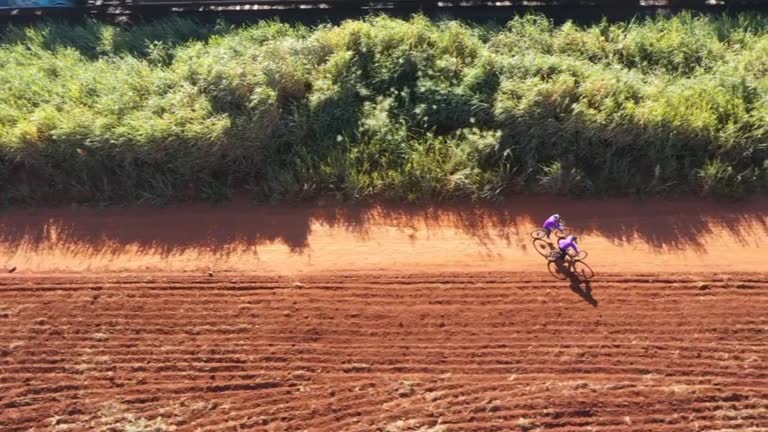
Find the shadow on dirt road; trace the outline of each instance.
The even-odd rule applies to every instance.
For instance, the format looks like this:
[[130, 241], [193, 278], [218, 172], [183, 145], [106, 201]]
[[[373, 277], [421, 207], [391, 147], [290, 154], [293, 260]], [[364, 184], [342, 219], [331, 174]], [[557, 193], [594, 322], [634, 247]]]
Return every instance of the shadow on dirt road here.
[[139, 207], [98, 209], [94, 208], [13, 209], [0, 212], [0, 246], [11, 249], [23, 246], [33, 250], [37, 247], [53, 245], [99, 253], [119, 252], [128, 246], [155, 253], [170, 254], [187, 249], [202, 249], [225, 256], [233, 247], [241, 250], [274, 243], [284, 244], [294, 253], [301, 253], [310, 247], [312, 227], [318, 225], [346, 230], [364, 239], [371, 223], [406, 230], [418, 230], [429, 233], [430, 227], [450, 227], [461, 231], [487, 247], [503, 245], [526, 248], [531, 244], [527, 232], [554, 212], [559, 212], [580, 235], [598, 234], [616, 243], [643, 241], [653, 250], [703, 249], [702, 236], [723, 229], [742, 242], [749, 242], [768, 234], [768, 200], [726, 204], [697, 201], [650, 201], [612, 200], [558, 201], [556, 205], [549, 199], [512, 198], [504, 205], [480, 205], [458, 204], [435, 206], [264, 206], [241, 201], [215, 206], [207, 204], [189, 204], [161, 208]]

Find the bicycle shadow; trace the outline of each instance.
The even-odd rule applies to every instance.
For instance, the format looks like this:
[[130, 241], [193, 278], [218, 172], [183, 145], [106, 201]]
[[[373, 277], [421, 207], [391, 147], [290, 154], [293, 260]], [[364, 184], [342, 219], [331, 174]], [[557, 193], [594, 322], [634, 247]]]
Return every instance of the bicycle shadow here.
[[558, 259], [558, 260], [548, 262], [548, 267], [554, 263], [558, 273], [564, 276], [569, 282], [569, 286], [573, 292], [581, 297], [586, 302], [597, 308], [599, 301], [592, 296], [592, 288], [590, 280], [577, 273], [563, 260]]
[[583, 281], [578, 278], [570, 279], [570, 287], [572, 291], [578, 295], [585, 301], [594, 307], [598, 307], [598, 300], [593, 297], [592, 294], [591, 282], [589, 280]]

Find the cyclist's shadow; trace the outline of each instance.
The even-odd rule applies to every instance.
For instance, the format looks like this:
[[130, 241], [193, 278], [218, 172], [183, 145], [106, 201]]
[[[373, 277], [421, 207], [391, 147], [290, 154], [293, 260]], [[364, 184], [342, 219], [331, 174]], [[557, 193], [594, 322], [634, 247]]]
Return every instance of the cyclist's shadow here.
[[598, 302], [592, 295], [591, 283], [589, 280], [585, 281], [581, 281], [578, 277], [573, 277], [575, 278], [570, 278], [570, 286], [572, 291], [577, 294], [583, 299], [594, 307], [598, 307]]
[[561, 274], [566, 276], [570, 283], [571, 290], [578, 295], [585, 301], [594, 307], [598, 307], [598, 302], [592, 295], [591, 283], [588, 279], [584, 280], [576, 273], [571, 270], [562, 260], [558, 260], [554, 263]]

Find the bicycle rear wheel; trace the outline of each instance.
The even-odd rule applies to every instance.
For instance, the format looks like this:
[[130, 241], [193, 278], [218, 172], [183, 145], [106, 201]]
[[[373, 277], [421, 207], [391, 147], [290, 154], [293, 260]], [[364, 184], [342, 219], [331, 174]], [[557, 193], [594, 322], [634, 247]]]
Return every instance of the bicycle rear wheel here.
[[594, 277], [594, 273], [589, 265], [581, 261], [577, 261], [573, 263], [573, 270], [583, 282], [591, 279]]
[[559, 280], [565, 280], [568, 276], [567, 271], [567, 267], [564, 263], [555, 261], [548, 261], [548, 269], [550, 273], [554, 277]]
[[533, 246], [536, 251], [542, 256], [546, 258], [549, 254], [551, 252], [552, 248], [550, 244], [544, 240], [540, 238], [533, 240]]

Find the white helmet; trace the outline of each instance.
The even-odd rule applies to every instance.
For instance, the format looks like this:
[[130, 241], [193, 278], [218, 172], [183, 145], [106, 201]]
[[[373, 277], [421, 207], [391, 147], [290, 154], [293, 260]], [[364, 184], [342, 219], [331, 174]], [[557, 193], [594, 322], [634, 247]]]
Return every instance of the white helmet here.
[[553, 217], [555, 220], [559, 220], [560, 219], [560, 215], [558, 214], [554, 214]]

